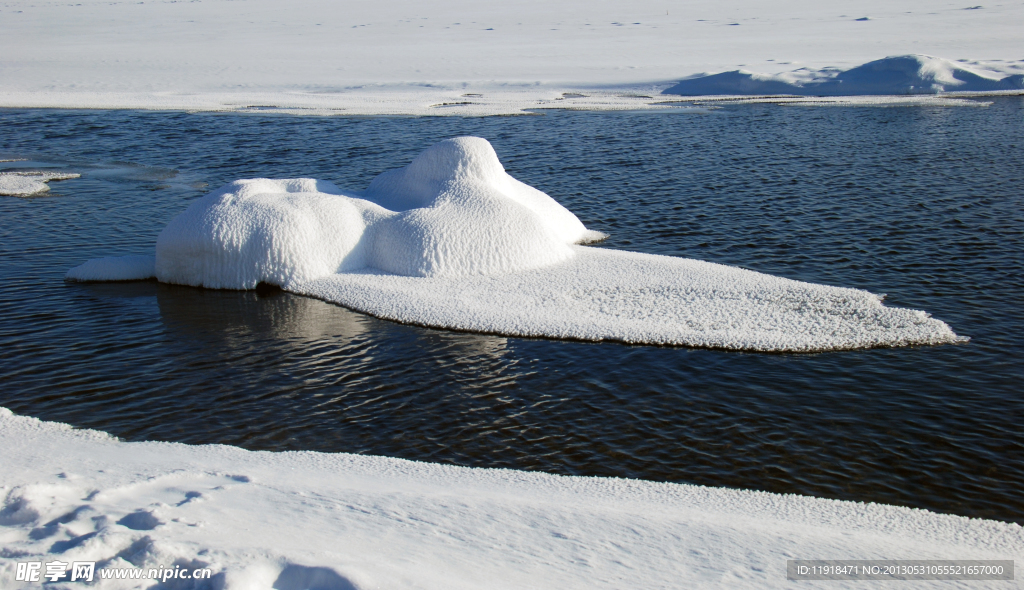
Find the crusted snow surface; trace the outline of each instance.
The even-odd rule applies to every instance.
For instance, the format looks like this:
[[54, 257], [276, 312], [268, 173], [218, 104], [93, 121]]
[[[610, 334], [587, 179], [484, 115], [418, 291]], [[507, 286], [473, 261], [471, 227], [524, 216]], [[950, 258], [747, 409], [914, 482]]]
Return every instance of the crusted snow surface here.
[[783, 94], [821, 96], [933, 94], [948, 92], [983, 93], [1001, 91], [1024, 91], [1024, 74], [1014, 74], [999, 78], [989, 77], [961, 64], [946, 59], [925, 55], [911, 54], [886, 57], [843, 71], [828, 69], [808, 79], [803, 72], [792, 72], [787, 75], [768, 75], [739, 70], [689, 78], [663, 91], [663, 94], [698, 96], [709, 95], [760, 95]]
[[[923, 510], [748, 491], [611, 478], [571, 477], [497, 469], [477, 469], [369, 456], [307, 452], [252, 452], [229, 446], [195, 446], [158, 442], [122, 442], [103, 433], [16, 415], [0, 407], [0, 580], [14, 581], [18, 561], [96, 561], [99, 568], [210, 567], [214, 574], [208, 586], [175, 579], [167, 588], [221, 588], [225, 590], [405, 588], [409, 589], [630, 588], [787, 588], [786, 559], [1019, 559], [1024, 553], [1024, 529], [1016, 524], [937, 514]], [[143, 587], [153, 582], [102, 580], [91, 586], [101, 590]], [[863, 582], [801, 582], [807, 588], [862, 588]], [[914, 587], [950, 587], [948, 581], [923, 582]], [[1016, 587], [1014, 582], [988, 582], [990, 588]], [[76, 588], [79, 584], [46, 586]]]
[[65, 173], [30, 171], [15, 171], [13, 172], [0, 172], [0, 195], [24, 197], [48, 192], [50, 188], [47, 183], [51, 181], [67, 180], [81, 177], [76, 173]]
[[387, 319], [432, 327], [508, 335], [765, 351], [811, 351], [956, 342], [960, 340], [949, 326], [921, 311], [884, 307], [879, 297], [865, 291], [811, 284], [702, 261], [576, 246], [604, 235], [587, 229], [574, 215], [545, 194], [508, 176], [485, 139], [464, 137], [440, 142], [428, 149], [406, 167], [379, 175], [364, 193], [342, 191], [330, 183], [309, 179], [236, 181], [200, 199], [167, 225], [157, 240], [154, 267], [143, 256], [92, 260], [67, 272], [69, 281], [143, 279], [149, 270], [162, 282], [217, 288], [251, 289], [262, 281]]
[[293, 291], [338, 303], [381, 318], [433, 327], [516, 336], [526, 336], [763, 351], [814, 351], [957, 342], [957, 337], [949, 326], [921, 311], [883, 306], [879, 297], [866, 291], [812, 284], [696, 260], [575, 246], [575, 256], [562, 263], [525, 272], [499, 276], [412, 278], [371, 271], [335, 274], [295, 286]]

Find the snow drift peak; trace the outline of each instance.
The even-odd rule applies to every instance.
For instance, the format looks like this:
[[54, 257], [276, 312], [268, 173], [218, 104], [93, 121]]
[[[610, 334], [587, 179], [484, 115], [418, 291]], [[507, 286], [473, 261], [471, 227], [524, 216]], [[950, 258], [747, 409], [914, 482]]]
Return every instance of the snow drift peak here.
[[490, 143], [480, 137], [457, 137], [434, 144], [405, 167], [383, 173], [374, 179], [363, 195], [364, 198], [392, 211], [407, 211], [419, 208], [434, 208], [449, 204], [455, 204], [467, 211], [515, 205], [529, 209], [529, 217], [534, 217], [559, 241], [567, 244], [594, 240], [596, 232], [589, 232], [577, 218], [548, 195], [515, 179], [506, 173]]
[[[491, 145], [482, 138], [460, 137], [435, 144], [403, 168], [386, 172], [374, 179], [362, 198], [348, 195], [329, 182], [306, 179], [275, 180], [255, 179], [236, 181], [196, 201], [164, 229], [157, 240], [155, 272], [160, 281], [218, 288], [249, 289], [261, 282], [289, 286], [332, 274], [370, 268], [405, 276], [436, 276], [493, 275], [547, 266], [573, 257], [569, 244], [594, 238], [577, 218], [549, 196], [507, 175]], [[70, 278], [84, 280], [80, 273], [71, 272]]]
[[475, 185], [485, 193], [487, 189], [506, 192], [511, 179], [505, 172], [493, 148], [487, 140], [476, 137], [458, 137], [436, 143], [420, 154], [408, 166], [383, 173], [372, 181], [364, 196], [368, 199], [394, 211], [403, 211], [414, 208], [436, 206], [439, 198], [453, 196], [452, 191], [459, 192], [457, 186]]
[[576, 217], [546, 194], [514, 179], [506, 173], [490, 143], [479, 137], [459, 137], [440, 142], [427, 149], [405, 167], [384, 173], [374, 179], [363, 196], [377, 205], [400, 214], [375, 228], [375, 253], [371, 263], [374, 267], [404, 276], [452, 276], [472, 274], [498, 274], [554, 264], [573, 256], [567, 245], [591, 238], [590, 233]]
[[[985, 77], [952, 61], [927, 55], [911, 54], [892, 56], [873, 61], [840, 73], [834, 79], [816, 86], [817, 90], [829, 94], [839, 93], [844, 89], [849, 89], [851, 94], [915, 94], [962, 90], [973, 91], [1004, 90], [1002, 81]], [[808, 89], [813, 91], [816, 87], [811, 84]]]
[[476, 137], [458, 137], [436, 143], [420, 154], [408, 166], [383, 173], [372, 181], [364, 196], [386, 208], [395, 211], [404, 211], [415, 208], [436, 206], [439, 197], [449, 192], [455, 184], [473, 184], [499, 190], [505, 187], [509, 178], [499, 161], [493, 148], [487, 140]]
[[505, 171], [491, 145], [486, 139], [469, 136], [464, 136], [438, 142], [416, 157], [404, 170], [420, 178], [441, 182], [462, 179], [471, 179], [486, 182], [500, 180], [505, 176]]
[[920, 54], [906, 54], [908, 55], [889, 56], [885, 58], [869, 62], [844, 72], [846, 78], [851, 78], [856, 73], [863, 75], [869, 72], [878, 72], [900, 77], [904, 80], [911, 80], [923, 82], [933, 82], [959, 84], [963, 82], [956, 78], [957, 71], [969, 71], [964, 68], [946, 59]]

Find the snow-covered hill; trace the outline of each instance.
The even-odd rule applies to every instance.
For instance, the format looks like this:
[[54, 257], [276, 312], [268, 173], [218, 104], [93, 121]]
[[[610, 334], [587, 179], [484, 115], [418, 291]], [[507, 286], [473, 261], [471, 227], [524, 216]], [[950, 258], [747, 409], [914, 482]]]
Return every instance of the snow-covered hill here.
[[828, 69], [809, 79], [802, 79], [801, 72], [792, 72], [787, 75], [766, 75], [739, 70], [689, 78], [663, 91], [663, 94], [694, 96], [721, 95], [760, 95], [787, 94], [809, 96], [841, 96], [935, 94], [946, 92], [969, 92], [1024, 91], [1024, 73], [997, 77], [987, 76], [959, 63], [926, 55], [903, 55], [883, 58], [843, 71]]

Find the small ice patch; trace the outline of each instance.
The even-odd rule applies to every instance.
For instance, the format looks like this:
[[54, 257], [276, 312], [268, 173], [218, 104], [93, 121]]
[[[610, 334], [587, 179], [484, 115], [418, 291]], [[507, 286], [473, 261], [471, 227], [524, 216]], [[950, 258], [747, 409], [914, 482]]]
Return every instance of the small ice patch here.
[[165, 228], [157, 240], [155, 258], [138, 256], [92, 260], [68, 272], [68, 280], [126, 280], [153, 277], [163, 282], [215, 288], [251, 289], [264, 282], [389, 320], [432, 327], [506, 335], [766, 351], [812, 351], [955, 342], [960, 340], [946, 324], [918, 311], [883, 306], [879, 297], [865, 291], [804, 283], [696, 260], [597, 249], [577, 245], [602, 239], [605, 235], [585, 228], [575, 216], [549, 196], [508, 176], [487, 140], [464, 137], [437, 143], [403, 168], [378, 175], [365, 192], [345, 192], [330, 183], [309, 179], [236, 181], [194, 202]]
[[25, 197], [48, 192], [50, 188], [47, 183], [51, 181], [56, 181], [79, 178], [81, 174], [73, 173], [59, 173], [32, 171], [19, 171], [17, 172], [0, 172], [0, 195], [7, 196]]
[[118, 257], [107, 257], [90, 260], [69, 270], [65, 275], [65, 279], [71, 281], [124, 281], [149, 279], [155, 277], [155, 257], [144, 255], [130, 255]]

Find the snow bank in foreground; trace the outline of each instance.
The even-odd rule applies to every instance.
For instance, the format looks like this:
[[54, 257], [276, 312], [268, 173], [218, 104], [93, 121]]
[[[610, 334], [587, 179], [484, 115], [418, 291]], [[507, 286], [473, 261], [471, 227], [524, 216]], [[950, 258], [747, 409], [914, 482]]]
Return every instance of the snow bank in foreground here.
[[712, 95], [788, 94], [818, 96], [933, 94], [945, 92], [982, 92], [1024, 90], [1024, 74], [1015, 74], [998, 79], [987, 77], [949, 60], [923, 55], [901, 55], [876, 60], [831, 76], [807, 81], [796, 80], [792, 77], [765, 75], [738, 70], [687, 79], [663, 91], [663, 94], [694, 96]]
[[67, 180], [81, 177], [76, 173], [27, 172], [0, 172], [0, 195], [25, 197], [48, 192], [50, 189], [47, 183], [51, 181]]
[[[101, 568], [212, 567], [214, 588], [253, 590], [276, 588], [362, 589], [377, 588], [585, 588], [786, 587], [786, 559], [1019, 559], [1024, 553], [1024, 529], [1015, 524], [963, 518], [891, 506], [610, 478], [564, 477], [506, 470], [474, 469], [347, 454], [249, 452], [229, 446], [190, 446], [160, 442], [123, 443], [105, 434], [14, 415], [0, 407], [0, 481], [3, 505], [0, 511], [0, 586], [14, 581], [17, 561], [98, 561]], [[810, 588], [862, 587], [863, 582], [800, 582]], [[917, 587], [947, 587], [948, 582], [916, 582]], [[127, 587], [105, 580], [94, 586], [100, 589]], [[988, 582], [994, 587], [1013, 587], [1014, 582]]]
[[947, 325], [920, 311], [884, 307], [877, 296], [865, 291], [810, 284], [695, 260], [605, 250], [572, 245], [601, 237], [547, 195], [508, 176], [487, 140], [459, 137], [431, 147], [404, 168], [379, 175], [364, 193], [344, 193], [332, 184], [310, 179], [237, 181], [196, 201], [164, 229], [157, 240], [154, 266], [147, 257], [107, 258], [88, 262], [67, 272], [70, 280], [124, 280], [154, 276], [164, 282], [216, 288], [250, 289], [263, 281], [383, 318], [433, 327], [510, 335], [767, 351], [812, 351], [955, 342], [959, 339]]

